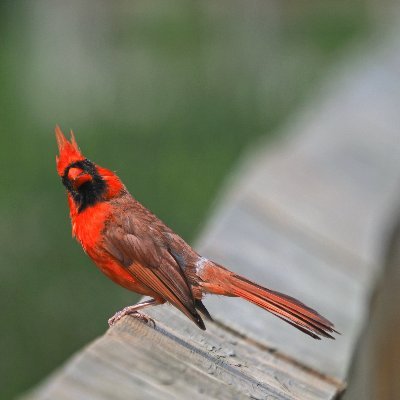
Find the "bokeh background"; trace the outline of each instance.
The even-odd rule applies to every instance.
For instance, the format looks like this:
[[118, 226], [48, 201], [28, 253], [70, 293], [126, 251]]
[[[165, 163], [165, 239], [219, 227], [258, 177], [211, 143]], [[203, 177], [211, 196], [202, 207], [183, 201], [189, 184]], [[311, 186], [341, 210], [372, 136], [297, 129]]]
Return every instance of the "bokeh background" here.
[[188, 241], [194, 240], [222, 184], [246, 148], [261, 136], [272, 135], [313, 92], [326, 72], [354, 43], [365, 40], [375, 28], [383, 3], [361, 0], [333, 1], [212, 0], [196, 1], [122, 1], [88, 0], [82, 1], [0, 1], [0, 148], [1, 154], [0, 295], [1, 309], [0, 352], [0, 399], [11, 398], [32, 386], [82, 346], [106, 330], [108, 317], [122, 307], [135, 301], [137, 297], [104, 278], [72, 239], [65, 194], [55, 170], [56, 147], [53, 130], [57, 122], [65, 132], [73, 128], [83, 153], [100, 164], [116, 170], [134, 195]]

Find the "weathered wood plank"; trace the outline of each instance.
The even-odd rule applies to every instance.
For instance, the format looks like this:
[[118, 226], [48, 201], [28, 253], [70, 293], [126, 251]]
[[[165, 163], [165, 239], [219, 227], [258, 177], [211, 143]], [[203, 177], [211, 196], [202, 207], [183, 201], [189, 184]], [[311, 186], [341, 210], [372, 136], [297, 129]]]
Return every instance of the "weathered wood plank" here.
[[226, 399], [241, 398], [306, 399], [331, 399], [338, 389], [337, 384], [303, 368], [293, 364], [290, 360], [278, 357], [273, 353], [247, 343], [246, 339], [237, 336], [214, 324], [209, 324], [209, 328], [205, 333], [199, 330], [194, 330], [191, 322], [174, 310], [161, 306], [153, 309], [150, 313], [157, 321], [155, 329], [134, 318], [129, 317], [109, 330], [107, 334], [88, 347], [83, 356], [79, 355], [72, 360], [62, 374], [58, 374], [40, 395], [31, 398], [67, 399], [76, 398], [124, 399], [129, 398], [195, 399], [210, 398]]
[[300, 362], [326, 374], [342, 379], [350, 360], [349, 355], [353, 342], [359, 333], [364, 303], [368, 294], [367, 288], [339, 271], [333, 262], [308, 251], [301, 244], [293, 241], [273, 225], [267, 223], [244, 208], [237, 207], [231, 210], [235, 217], [228, 217], [223, 224], [223, 232], [217, 230], [216, 235], [220, 238], [217, 243], [210, 234], [210, 244], [207, 248], [207, 256], [213, 257], [239, 272], [260, 283], [278, 290], [289, 293], [315, 308], [335, 322], [339, 330], [346, 333], [335, 341], [322, 341], [318, 343], [293, 329], [282, 321], [258, 308], [238, 299], [214, 297], [206, 298], [205, 304], [216, 319], [267, 346], [279, 349], [295, 358]]
[[384, 275], [383, 274], [376, 293], [371, 304], [371, 312], [368, 325], [363, 333], [361, 344], [362, 351], [358, 351], [352, 366], [350, 385], [346, 391], [344, 398], [348, 400], [357, 399], [370, 399], [389, 400], [398, 398], [400, 391], [400, 343], [399, 339], [400, 317], [398, 306], [400, 301], [400, 208], [398, 218], [390, 244], [387, 249], [387, 262]]

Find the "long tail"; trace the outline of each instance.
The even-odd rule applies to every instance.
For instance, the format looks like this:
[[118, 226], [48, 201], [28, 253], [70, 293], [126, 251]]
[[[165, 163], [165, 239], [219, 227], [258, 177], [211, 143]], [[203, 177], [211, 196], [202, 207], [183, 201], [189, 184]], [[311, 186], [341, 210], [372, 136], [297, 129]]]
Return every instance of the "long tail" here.
[[296, 299], [287, 295], [268, 289], [250, 281], [243, 277], [234, 273], [215, 263], [208, 262], [204, 267], [199, 275], [202, 279], [202, 287], [209, 293], [238, 297], [242, 298], [268, 311], [315, 339], [321, 339], [321, 336], [334, 339], [331, 333], [338, 333], [331, 322], [322, 316], [316, 311], [310, 308]]

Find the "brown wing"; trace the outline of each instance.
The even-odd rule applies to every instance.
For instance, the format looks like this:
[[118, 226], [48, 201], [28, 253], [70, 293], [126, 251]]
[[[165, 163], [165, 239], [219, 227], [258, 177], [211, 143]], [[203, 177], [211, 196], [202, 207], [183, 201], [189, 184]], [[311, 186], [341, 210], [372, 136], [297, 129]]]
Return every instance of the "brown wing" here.
[[149, 219], [149, 215], [134, 215], [137, 213], [125, 211], [123, 222], [117, 222], [109, 223], [104, 232], [104, 245], [107, 251], [121, 263], [132, 275], [135, 279], [155, 292], [180, 310], [204, 330], [205, 326], [195, 307], [195, 301], [191, 289], [183, 272], [170, 252], [167, 238], [170, 233], [163, 232], [164, 225], [155, 217]]

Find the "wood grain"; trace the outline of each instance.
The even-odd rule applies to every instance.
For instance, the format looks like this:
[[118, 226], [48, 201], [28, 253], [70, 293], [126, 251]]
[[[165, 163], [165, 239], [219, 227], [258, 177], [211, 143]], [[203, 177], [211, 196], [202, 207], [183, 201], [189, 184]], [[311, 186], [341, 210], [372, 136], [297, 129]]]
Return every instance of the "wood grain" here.
[[[90, 345], [85, 352], [74, 357], [63, 371], [55, 376], [39, 395], [34, 393], [31, 398], [67, 399], [74, 398], [124, 399], [128, 398], [197, 399], [207, 398], [230, 399], [252, 398], [259, 399], [269, 398], [274, 399], [330, 399], [338, 389], [336, 383], [323, 379], [313, 373], [295, 365], [290, 361], [253, 346], [244, 339], [230, 333], [212, 323], [206, 333], [194, 329], [191, 322], [171, 308], [157, 307], [150, 312], [156, 321], [156, 328], [132, 317], [125, 317], [123, 321], [109, 330], [107, 334]], [[164, 325], [160, 320], [167, 320], [168, 325]], [[171, 331], [171, 326], [177, 328]]]

